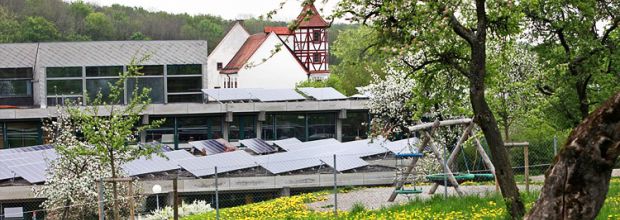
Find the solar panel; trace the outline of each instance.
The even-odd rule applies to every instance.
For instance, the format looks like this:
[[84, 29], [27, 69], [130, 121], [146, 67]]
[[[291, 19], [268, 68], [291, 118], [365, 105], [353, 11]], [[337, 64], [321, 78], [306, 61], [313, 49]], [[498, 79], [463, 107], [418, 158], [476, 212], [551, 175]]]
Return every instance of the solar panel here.
[[291, 152], [282, 152], [284, 153], [279, 153], [260, 156], [255, 157], [257, 163], [262, 167], [266, 169], [270, 172], [274, 174], [278, 174], [292, 171], [304, 169], [318, 166], [323, 165], [322, 161], [318, 158], [308, 158], [309, 155], [303, 155]]
[[179, 160], [191, 158], [194, 158], [195, 156], [185, 150], [174, 150], [176, 151], [164, 152], [164, 154], [167, 158], [168, 156], [168, 159], [173, 160]]
[[214, 169], [216, 165], [218, 168], [218, 173], [221, 173], [250, 168], [259, 166], [255, 162], [253, 157], [249, 154], [247, 152], [238, 150], [239, 151], [227, 152], [213, 155], [182, 160], [177, 161], [181, 167], [194, 175], [198, 177], [213, 175], [215, 173]]
[[48, 168], [47, 162], [33, 162], [35, 163], [21, 164], [17, 166], [10, 166], [9, 169], [15, 173], [17, 177], [18, 176], [33, 184], [38, 183], [45, 182], [46, 178], [46, 172], [47, 166]]
[[254, 89], [256, 90], [251, 90], [250, 93], [255, 97], [262, 102], [285, 101], [294, 101], [305, 100], [306, 98], [298, 93], [293, 89]]
[[308, 96], [320, 101], [323, 100], [336, 100], [347, 99], [347, 97], [333, 88], [329, 87], [325, 87], [327, 88], [298, 88], [298, 90]]
[[162, 172], [179, 169], [179, 167], [176, 162], [156, 155], [153, 155], [151, 158], [141, 157], [135, 160], [131, 161], [127, 163], [122, 166], [123, 170], [127, 172], [128, 175], [133, 176], [152, 173], [157, 173]]
[[296, 144], [286, 145], [285, 147], [281, 147], [287, 151], [294, 151], [309, 148], [322, 146], [326, 145], [330, 145], [339, 144], [340, 142], [335, 139], [332, 138], [328, 139], [324, 139], [311, 141], [298, 143]]
[[38, 146], [23, 147], [17, 148], [13, 148], [0, 150], [0, 155], [3, 154], [8, 154], [24, 152], [39, 151], [51, 149], [53, 149], [53, 146], [51, 145], [36, 145]]
[[[344, 155], [336, 155], [336, 170], [340, 172], [349, 170], [362, 167], [369, 165], [366, 161], [363, 160], [356, 156]], [[321, 159], [324, 163], [333, 168], [334, 166], [334, 161], [333, 156], [334, 155], [330, 156], [321, 157]]]
[[203, 93], [204, 93], [209, 97], [217, 101], [224, 102], [235, 101], [258, 100], [258, 98], [252, 95], [251, 91], [256, 89], [234, 88], [229, 88], [225, 89], [202, 89]]
[[261, 139], [255, 138], [254, 139], [250, 139], [240, 140], [239, 142], [243, 145], [247, 147], [249, 149], [258, 154], [262, 154], [275, 152], [277, 150], [271, 145], [270, 145]]
[[283, 149], [285, 149], [290, 146], [293, 145], [297, 145], [295, 144], [303, 143], [301, 141], [296, 138], [288, 138], [286, 139], [285, 139], [273, 141], [273, 144]]
[[209, 139], [211, 140], [206, 140], [189, 142], [190, 145], [197, 150], [206, 153], [207, 155], [211, 155], [226, 152], [228, 143], [225, 140], [221, 139]]

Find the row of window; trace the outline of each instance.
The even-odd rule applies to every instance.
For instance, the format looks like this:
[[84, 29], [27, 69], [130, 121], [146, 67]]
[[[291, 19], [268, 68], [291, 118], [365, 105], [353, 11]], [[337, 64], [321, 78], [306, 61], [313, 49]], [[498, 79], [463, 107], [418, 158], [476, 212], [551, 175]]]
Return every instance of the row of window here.
[[[202, 68], [200, 64], [194, 65], [157, 65], [143, 66], [140, 71], [143, 75], [127, 80], [125, 87], [124, 95], [119, 102], [126, 103], [131, 98], [133, 91], [142, 91], [143, 88], [150, 88], [150, 92], [149, 96], [152, 103], [202, 102]], [[75, 100], [84, 100], [85, 96], [91, 101], [101, 92], [104, 102], [110, 103], [109, 96], [111, 92], [109, 85], [116, 83], [119, 79], [119, 74], [124, 71], [124, 66], [106, 66], [104, 67], [49, 67], [46, 69], [47, 77], [47, 97], [48, 105], [62, 104], [66, 99]]]
[[[235, 115], [232, 122], [225, 124], [222, 116], [160, 117], [151, 117], [150, 121], [165, 119], [164, 123], [158, 128], [146, 131], [146, 136], [141, 138], [146, 142], [151, 142], [155, 141], [177, 147], [189, 147], [188, 142], [209, 139], [224, 138], [223, 130], [224, 126], [228, 126], [228, 141], [233, 142], [243, 139], [256, 138], [257, 120], [257, 115]], [[335, 138], [336, 128], [336, 113], [308, 113], [290, 114], [267, 114], [267, 120], [263, 123], [261, 137], [266, 140], [276, 140], [295, 137], [303, 141], [308, 141], [327, 138]], [[45, 143], [41, 121], [29, 121], [27, 122], [0, 122], [0, 149], [39, 145]], [[349, 112], [346, 119], [342, 119], [342, 141], [350, 141], [367, 138], [369, 115], [365, 112]]]

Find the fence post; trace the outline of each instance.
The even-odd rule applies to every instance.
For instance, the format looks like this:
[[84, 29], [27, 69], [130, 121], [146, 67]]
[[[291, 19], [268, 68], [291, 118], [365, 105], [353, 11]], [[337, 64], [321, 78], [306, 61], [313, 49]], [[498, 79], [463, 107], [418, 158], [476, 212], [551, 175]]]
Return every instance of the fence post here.
[[129, 181], [128, 184], [129, 184], [128, 189], [130, 195], [129, 199], [130, 207], [130, 214], [129, 218], [130, 220], [134, 220], [135, 218], [135, 204], [134, 199], [133, 186], [132, 181]]
[[215, 166], [214, 169], [215, 175], [214, 173], [215, 191], [215, 201], [216, 215], [216, 219], [219, 220], [219, 200], [218, 183], [218, 173], [217, 166]]
[[337, 175], [336, 154], [334, 154], [333, 157], [333, 168], [334, 186], [334, 190], [333, 188], [334, 194], [334, 213], [337, 218], [338, 215], [338, 209], [337, 192], [338, 194], [337, 187]]
[[554, 156], [558, 155], [557, 154], [557, 136], [554, 136], [553, 143], [554, 152]]
[[99, 220], [103, 220], [105, 219], [104, 204], [103, 202], [104, 194], [103, 178], [100, 178], [98, 185], [98, 196], [99, 216]]
[[173, 211], [173, 216], [174, 220], [178, 220], [179, 219], [178, 210], [178, 176], [174, 176], [176, 177], [173, 180], [173, 206], [174, 204]]
[[524, 146], [524, 154], [525, 172], [525, 184], [526, 190], [529, 194], [529, 181], [530, 183], [529, 176], [529, 149], [528, 145], [527, 145]]

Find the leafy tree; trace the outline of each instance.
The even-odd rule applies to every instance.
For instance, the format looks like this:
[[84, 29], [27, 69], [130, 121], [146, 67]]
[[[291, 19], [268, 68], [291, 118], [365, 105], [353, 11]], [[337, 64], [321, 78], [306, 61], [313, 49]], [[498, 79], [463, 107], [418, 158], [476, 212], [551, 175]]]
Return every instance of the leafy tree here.
[[151, 38], [147, 36], [140, 32], [136, 32], [132, 34], [129, 39], [132, 40], [151, 40]]
[[593, 0], [577, 1], [558, 1], [554, 0], [538, 1], [531, 0], [523, 2], [531, 31], [530, 40], [540, 42], [536, 49], [541, 57], [546, 63], [551, 73], [541, 80], [538, 87], [541, 93], [546, 95], [550, 99], [547, 117], [559, 127], [564, 128], [570, 128], [576, 125], [589, 114], [591, 110], [620, 89], [620, 71], [617, 67], [620, 63], [620, 51], [618, 47], [620, 40], [620, 32], [617, 28], [620, 24], [620, 1], [597, 1]]
[[60, 34], [55, 25], [42, 17], [29, 17], [21, 23], [20, 30], [20, 41], [25, 42], [37, 42], [56, 41], [60, 39]]
[[[481, 127], [491, 152], [499, 185], [509, 211], [513, 218], [519, 218], [524, 215], [525, 209], [515, 182], [506, 149], [496, 120], [486, 98], [487, 82], [492, 75], [487, 74], [487, 40], [517, 32], [520, 13], [515, 13], [517, 8], [511, 2], [501, 1], [487, 1], [483, 0], [467, 1], [371, 1], [344, 0], [340, 2], [336, 16], [352, 15], [352, 21], [357, 21], [374, 28], [379, 35], [377, 43], [384, 49], [402, 57], [402, 62], [407, 66], [411, 76], [417, 79], [424, 85], [430, 79], [450, 81], [455, 88], [459, 85], [465, 86], [465, 91], [469, 91], [469, 97], [476, 124]], [[429, 93], [441, 93], [442, 87], [432, 87], [425, 91], [416, 91], [416, 95], [422, 99]], [[444, 93], [443, 100], [457, 98], [460, 93]], [[427, 109], [433, 105], [421, 105], [422, 109]], [[312, 3], [315, 1], [306, 1], [303, 3]]]
[[82, 1], [76, 1], [72, 3], [71, 3], [69, 7], [69, 10], [75, 21], [75, 31], [78, 33], [84, 34], [85, 30], [85, 18], [90, 14], [94, 12], [94, 11], [90, 5], [86, 4]]
[[[145, 88], [139, 90], [137, 85], [135, 90], [130, 92], [132, 97], [128, 100], [128, 104], [121, 107], [115, 104], [120, 102], [123, 98], [124, 94], [124, 86], [128, 78], [139, 75], [140, 68], [136, 66], [136, 62], [132, 61], [128, 68], [127, 72], [120, 73], [120, 79], [113, 84], [108, 84], [111, 92], [104, 98], [100, 91], [94, 100], [85, 100], [92, 105], [83, 108], [79, 107], [71, 107], [67, 109], [72, 119], [79, 125], [79, 129], [84, 137], [84, 144], [78, 146], [75, 150], [79, 155], [90, 156], [97, 158], [96, 162], [109, 168], [108, 172], [106, 175], [114, 179], [125, 175], [120, 166], [125, 163], [143, 156], [149, 156], [155, 152], [160, 146], [140, 146], [142, 147], [131, 146], [130, 143], [136, 143], [136, 138], [139, 133], [149, 128], [158, 126], [163, 121], [157, 121], [148, 125], [139, 125], [141, 120], [140, 113], [144, 111], [150, 102], [149, 93], [151, 89]], [[112, 182], [112, 199], [114, 219], [119, 219], [120, 201], [119, 194], [120, 190], [116, 182]]]
[[11, 16], [9, 12], [2, 7], [0, 7], [0, 43], [7, 43], [14, 42], [18, 39], [19, 35], [18, 36], [19, 30], [19, 22]]
[[112, 23], [108, 17], [104, 14], [100, 12], [96, 12], [88, 15], [85, 19], [85, 25], [86, 31], [90, 37], [94, 40], [104, 40], [112, 38], [114, 30]]

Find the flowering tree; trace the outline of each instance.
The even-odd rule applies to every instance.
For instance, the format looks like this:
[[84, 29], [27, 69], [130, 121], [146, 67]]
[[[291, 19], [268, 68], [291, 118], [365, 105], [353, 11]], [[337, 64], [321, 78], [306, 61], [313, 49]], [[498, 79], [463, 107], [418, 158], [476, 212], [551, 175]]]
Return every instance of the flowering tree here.
[[[137, 135], [146, 129], [158, 126], [164, 121], [155, 121], [148, 125], [140, 125], [141, 114], [150, 102], [148, 95], [151, 89], [135, 86], [127, 105], [121, 106], [116, 104], [122, 103], [125, 84], [128, 78], [140, 75], [140, 67], [136, 66], [136, 62], [132, 61], [125, 72], [119, 74], [119, 80], [109, 86], [111, 92], [105, 96], [100, 92], [94, 100], [84, 100], [91, 105], [84, 107], [73, 105], [68, 105], [60, 110], [56, 120], [45, 128], [53, 134], [52, 143], [56, 148], [59, 155], [58, 160], [54, 161], [49, 172], [50, 179], [39, 193], [49, 198], [45, 204], [46, 208], [51, 209], [62, 207], [63, 212], [59, 215], [63, 219], [76, 209], [80, 216], [92, 214], [93, 209], [96, 205], [97, 194], [95, 182], [103, 178], [112, 178], [111, 197], [105, 201], [113, 206], [113, 213], [114, 219], [120, 219], [120, 207], [131, 195], [119, 198], [119, 194], [127, 194], [125, 185], [121, 186], [114, 179], [126, 176], [120, 165], [142, 156], [150, 156], [159, 149], [159, 145], [145, 145], [138, 147], [130, 144], [136, 142]], [[75, 134], [80, 134], [79, 139]]]

